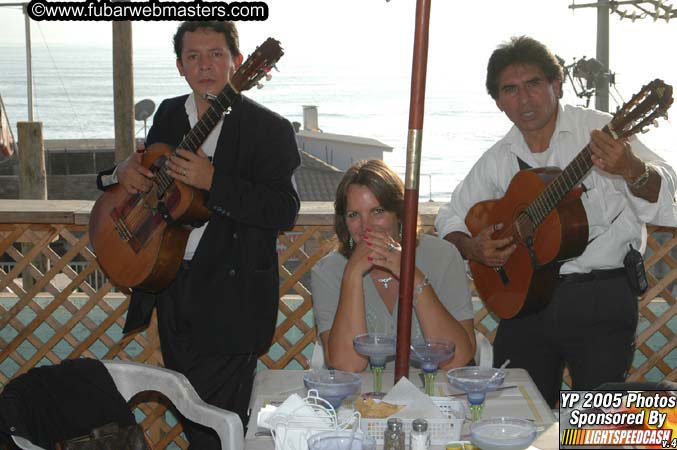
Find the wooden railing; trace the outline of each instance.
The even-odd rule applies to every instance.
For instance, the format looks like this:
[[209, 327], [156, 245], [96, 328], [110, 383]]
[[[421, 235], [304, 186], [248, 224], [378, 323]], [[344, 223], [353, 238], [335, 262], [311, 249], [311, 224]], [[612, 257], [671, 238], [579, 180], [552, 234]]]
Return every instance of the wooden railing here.
[[[58, 363], [65, 358], [89, 357], [101, 359], [124, 359], [156, 365], [162, 364], [155, 323], [146, 331], [128, 336], [121, 335], [129, 298], [115, 290], [99, 273], [95, 257], [89, 245], [87, 226], [92, 201], [6, 201], [0, 202], [0, 361], [0, 386], [35, 366]], [[269, 352], [259, 359], [259, 369], [307, 368], [316, 336], [312, 312], [309, 273], [314, 264], [333, 248], [333, 206], [329, 203], [304, 203], [294, 230], [282, 234], [279, 239], [280, 281], [280, 304], [276, 334]], [[677, 339], [675, 335], [677, 306], [673, 292], [677, 271], [674, 248], [677, 244], [677, 229], [651, 227], [645, 257], [650, 288], [640, 301], [640, 321], [636, 342], [637, 348], [630, 380], [677, 380]], [[181, 428], [167, 412], [162, 400], [152, 399], [135, 405], [137, 418], [151, 434], [158, 448], [187, 448], [187, 442], [180, 434]], [[493, 341], [497, 320], [475, 299], [475, 327]], [[423, 225], [430, 232], [439, 204], [421, 203], [420, 210]]]

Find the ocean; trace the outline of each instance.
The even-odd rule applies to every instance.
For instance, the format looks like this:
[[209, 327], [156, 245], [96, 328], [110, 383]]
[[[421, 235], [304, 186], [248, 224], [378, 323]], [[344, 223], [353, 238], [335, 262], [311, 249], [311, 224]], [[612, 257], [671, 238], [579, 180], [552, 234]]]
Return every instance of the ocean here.
[[[302, 122], [302, 105], [318, 106], [320, 128], [327, 132], [374, 138], [394, 148], [383, 156], [385, 160], [404, 176], [409, 103], [410, 73], [406, 70], [359, 70], [354, 63], [341, 64], [338, 60], [327, 64], [283, 58], [279, 69], [261, 90], [253, 89], [246, 94], [292, 121]], [[456, 80], [447, 72], [429, 69], [426, 100], [421, 168], [420, 200], [446, 201], [454, 188], [484, 151], [505, 134], [511, 125], [484, 90], [483, 67], [458, 73]], [[34, 119], [43, 122], [44, 139], [110, 138], [114, 136], [113, 114], [112, 53], [110, 47], [59, 46], [33, 45]], [[157, 106], [163, 99], [188, 92], [186, 83], [177, 72], [171, 50], [142, 48], [134, 52], [134, 100], [151, 99]], [[0, 92], [13, 125], [27, 118], [25, 49], [20, 45], [3, 45], [0, 41]], [[659, 154], [677, 167], [677, 158], [668, 151], [677, 138], [676, 126], [662, 124], [662, 128], [646, 136], [657, 135], [646, 142]], [[580, 104], [569, 86], [565, 93], [565, 101]], [[144, 137], [144, 122], [136, 122], [136, 136]], [[626, 100], [634, 93], [629, 88], [623, 93]]]

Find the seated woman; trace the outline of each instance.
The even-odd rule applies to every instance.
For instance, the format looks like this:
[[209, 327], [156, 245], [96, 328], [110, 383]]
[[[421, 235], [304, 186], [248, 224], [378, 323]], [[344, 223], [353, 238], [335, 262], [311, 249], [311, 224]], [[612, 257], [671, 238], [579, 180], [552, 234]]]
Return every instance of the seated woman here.
[[[353, 337], [370, 331], [396, 335], [401, 253], [400, 239], [404, 200], [404, 186], [398, 175], [381, 160], [359, 161], [348, 169], [337, 190], [334, 221], [339, 249], [327, 255], [313, 267], [311, 280], [315, 320], [323, 347], [327, 366], [346, 371], [359, 372], [366, 368], [368, 360], [353, 349]], [[475, 345], [472, 309], [468, 285], [461, 256], [454, 246], [434, 236], [419, 233], [417, 241], [411, 340], [424, 337], [449, 340], [455, 343], [455, 356], [440, 365], [444, 368], [464, 366], [473, 358]]]

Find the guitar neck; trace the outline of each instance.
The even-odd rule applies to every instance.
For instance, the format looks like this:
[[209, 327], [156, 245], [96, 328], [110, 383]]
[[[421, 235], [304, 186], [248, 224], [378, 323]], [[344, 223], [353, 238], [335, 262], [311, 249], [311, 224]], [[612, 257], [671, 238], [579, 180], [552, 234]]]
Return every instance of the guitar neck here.
[[195, 153], [203, 143], [219, 121], [226, 110], [231, 106], [238, 94], [234, 90], [229, 83], [215, 99], [210, 102], [210, 106], [193, 128], [185, 136], [177, 148], [185, 149]]
[[[526, 212], [536, 226], [542, 222], [547, 216], [573, 188], [579, 184], [593, 166], [589, 143], [544, 190], [529, 206]], [[605, 126], [602, 131], [610, 135], [608, 126]]]
[[[205, 112], [196, 124], [184, 137], [177, 147], [172, 151], [175, 156], [178, 148], [181, 148], [196, 153], [219, 121], [224, 112], [230, 107], [237, 96], [237, 92], [228, 84], [215, 99], [210, 102], [210, 106]], [[153, 178], [160, 189], [160, 195], [163, 195], [174, 183], [174, 179], [167, 174], [168, 168], [165, 161], [156, 173]]]

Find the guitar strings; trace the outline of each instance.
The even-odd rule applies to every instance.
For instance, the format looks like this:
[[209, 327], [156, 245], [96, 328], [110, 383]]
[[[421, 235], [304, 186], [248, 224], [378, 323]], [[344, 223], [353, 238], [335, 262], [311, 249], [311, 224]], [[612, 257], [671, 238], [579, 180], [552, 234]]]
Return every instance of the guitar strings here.
[[[210, 104], [209, 108], [198, 122], [183, 139], [177, 148], [184, 148], [189, 150], [195, 152], [213, 129], [227, 109], [229, 107], [224, 107], [224, 103], [229, 106], [234, 100], [230, 94], [233, 94], [232, 86], [228, 85]], [[154, 174], [151, 181], [158, 186], [158, 196], [162, 197], [175, 181], [167, 172], [166, 165], [167, 158], [162, 165]], [[176, 148], [173, 153], [176, 155]]]
[[[528, 227], [533, 227], [532, 237], [535, 237], [536, 229], [552, 211], [566, 194], [571, 190], [576, 181], [580, 181], [588, 171], [592, 165], [591, 154], [588, 144], [562, 172], [554, 178], [529, 206], [523, 210], [513, 222], [508, 227], [497, 234], [498, 239], [513, 237], [514, 242], [525, 244], [519, 231]], [[574, 173], [573, 179], [570, 172], [578, 170], [581, 173]]]
[[[498, 233], [496, 238], [501, 239], [512, 236], [515, 242], [523, 243], [519, 231], [526, 227], [533, 227], [532, 236], [534, 236], [538, 227], [577, 183], [581, 181], [593, 166], [591, 149], [589, 143], [546, 187], [528, 207], [524, 209], [508, 227]], [[648, 111], [633, 111], [637, 117], [633, 117], [627, 111], [632, 107], [639, 109], [647, 99], [650, 88], [660, 80], [655, 80], [645, 87], [628, 102], [622, 106], [610, 124], [604, 127], [602, 131], [610, 135], [612, 134], [609, 128], [621, 111], [625, 111], [625, 115], [629, 120], [622, 126], [623, 130], [618, 130], [618, 123], [614, 127], [620, 135], [626, 137], [636, 133], [648, 122], [654, 121], [660, 115], [667, 116], [666, 110], [672, 102], [672, 96], [668, 95], [670, 101], [660, 102], [653, 100], [654, 104], [648, 106]]]

